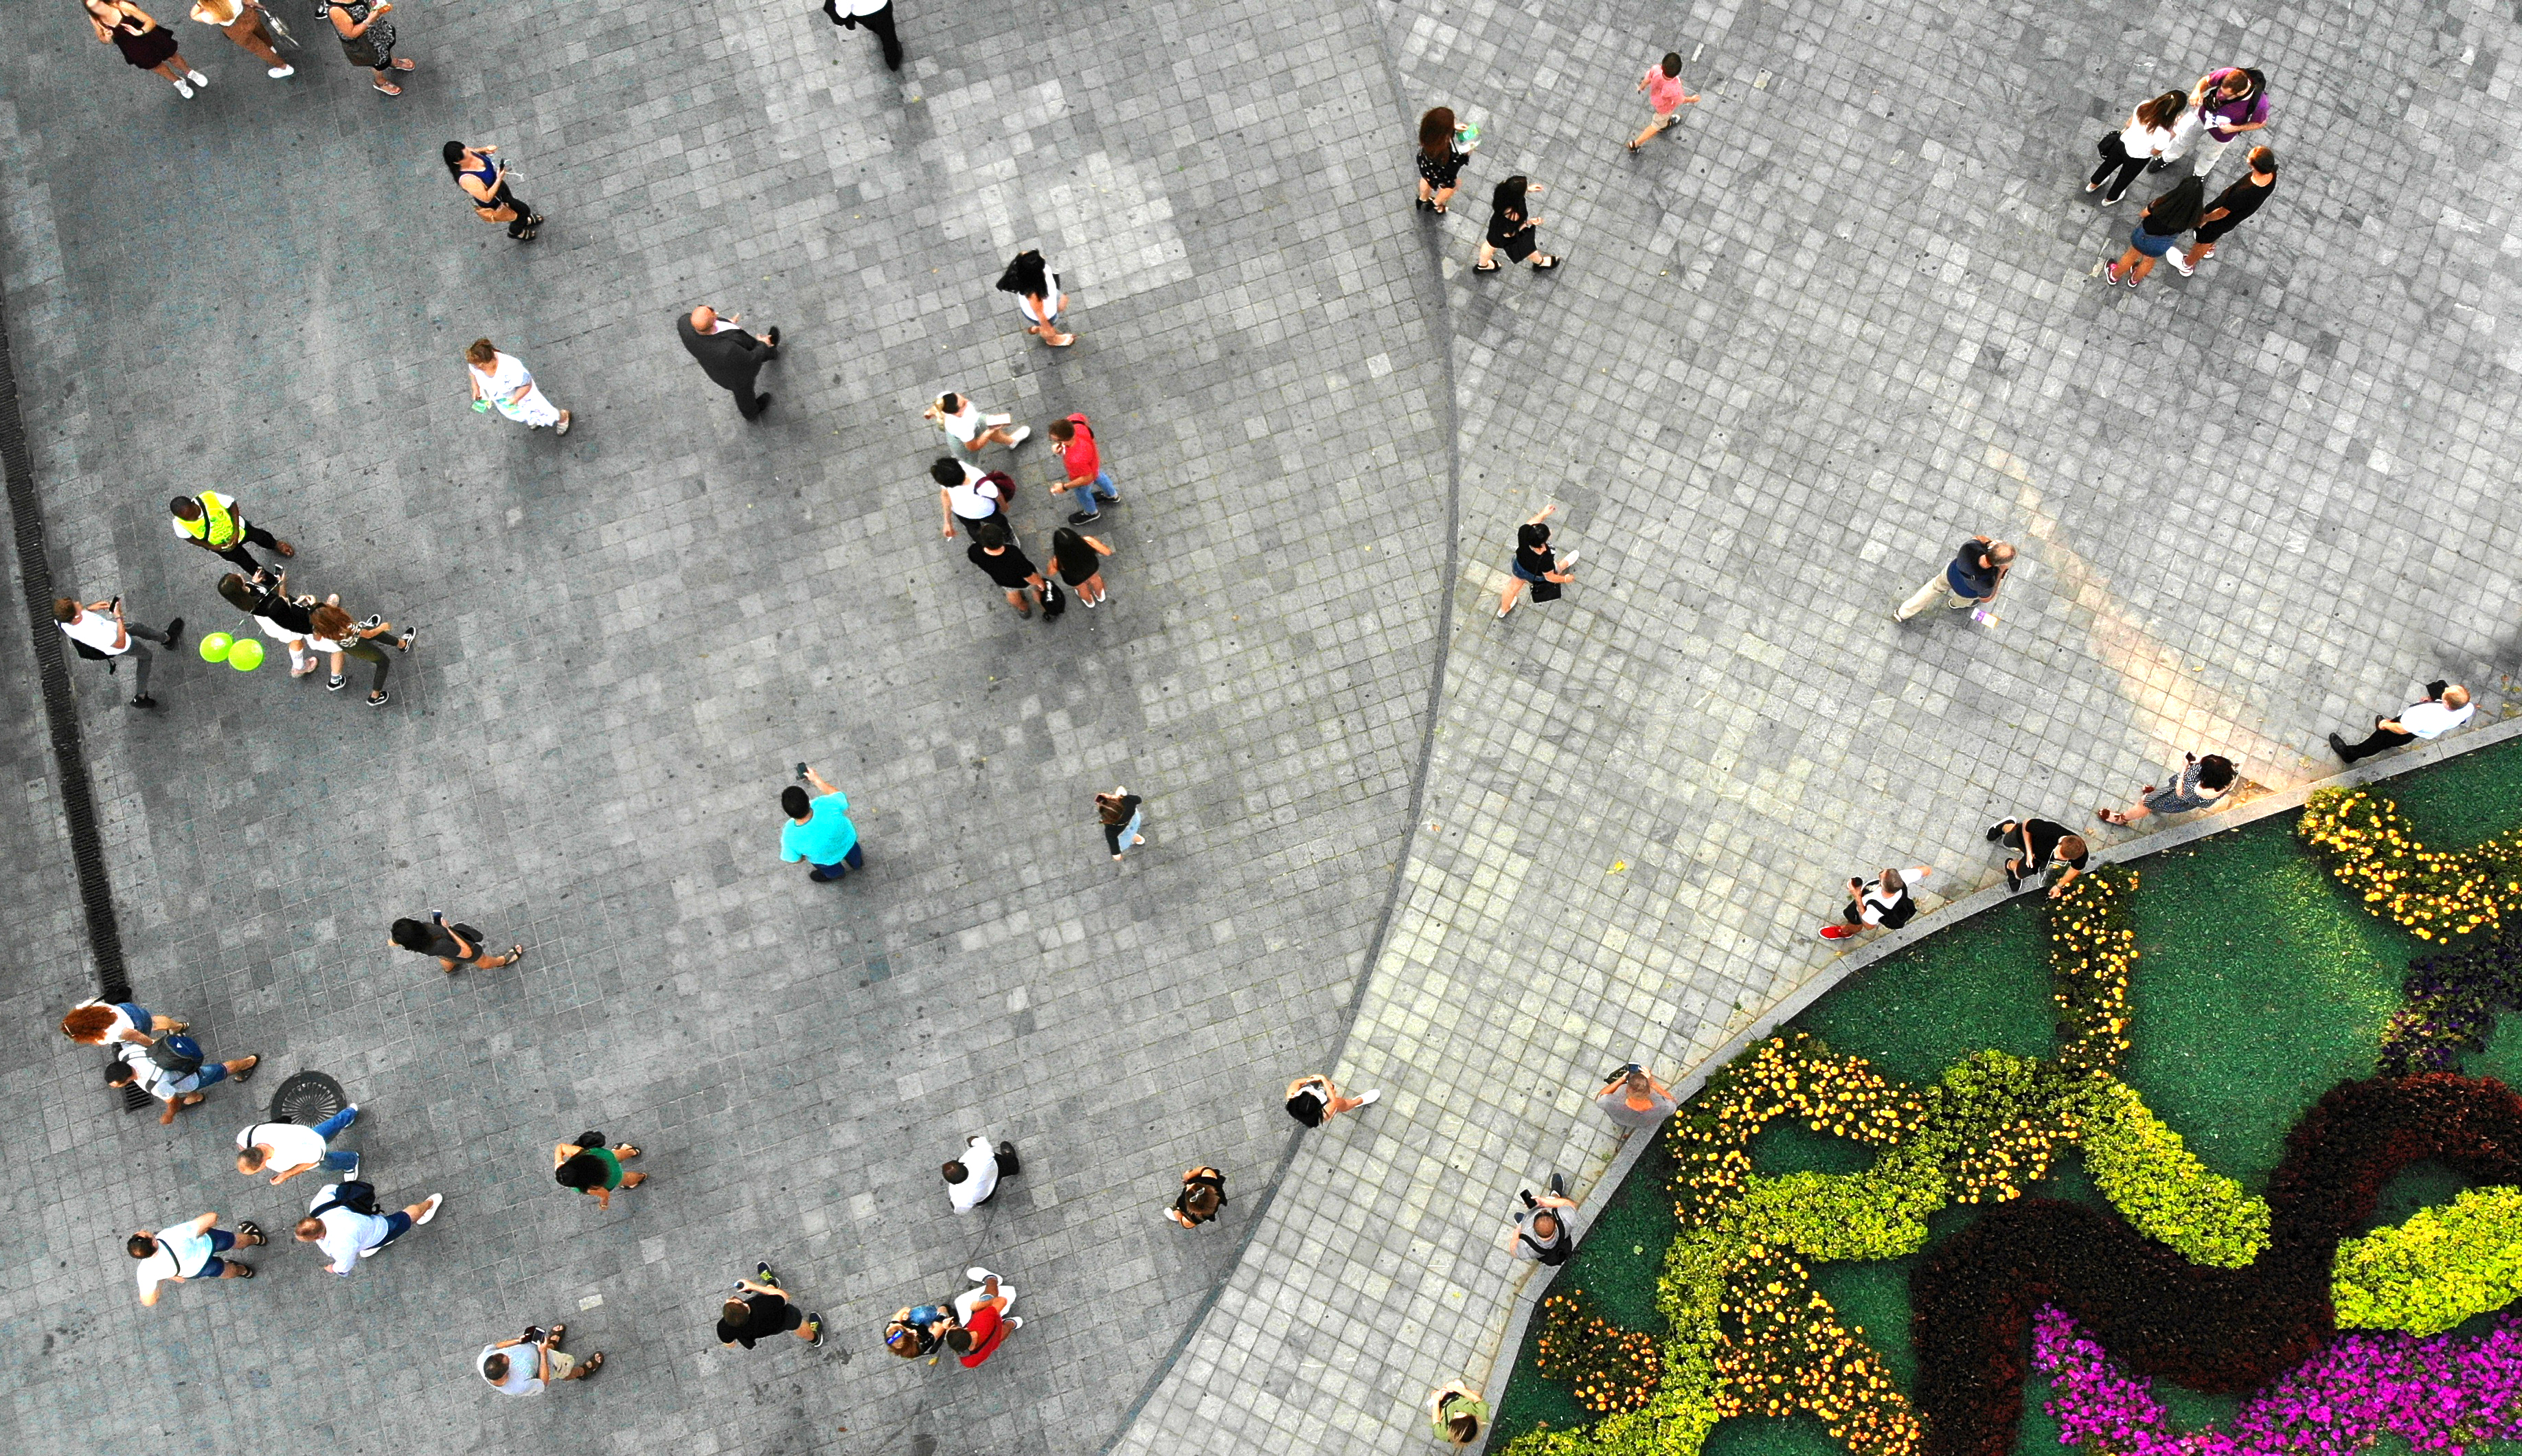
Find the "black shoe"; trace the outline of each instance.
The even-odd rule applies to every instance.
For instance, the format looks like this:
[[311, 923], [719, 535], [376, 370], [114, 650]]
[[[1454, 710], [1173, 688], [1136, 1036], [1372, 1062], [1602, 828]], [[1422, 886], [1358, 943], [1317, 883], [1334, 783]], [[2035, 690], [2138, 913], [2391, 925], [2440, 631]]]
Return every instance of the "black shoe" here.
[[390, 699], [388, 693], [382, 689], [378, 689], [370, 694], [365, 700], [366, 704], [372, 708], [381, 708], [387, 704]]
[[1996, 842], [2004, 831], [2005, 824], [2001, 823], [1990, 827], [1985, 831], [1985, 840], [1988, 842]]
[[2169, 164], [2169, 160], [2158, 158], [2149, 163], [2145, 170], [2150, 173], [2164, 170]]
[[1099, 519], [1100, 511], [1079, 511], [1071, 513], [1068, 519], [1070, 524], [1075, 525], [1090, 524]]
[[2022, 882], [2021, 878], [2013, 865], [2009, 864], [2004, 871], [2009, 894], [2019, 891]]
[[2344, 761], [2352, 763], [2354, 760], [2347, 745], [2341, 736], [2333, 732], [2328, 734], [2327, 741], [2332, 750]]
[[134, 696], [130, 701], [131, 707], [146, 709], [158, 706], [157, 700], [150, 696], [144, 694]]
[[1417, 199], [1417, 208], [1421, 211], [1432, 211], [1432, 201], [1424, 198]]
[[757, 1281], [774, 1288], [778, 1287], [779, 1282], [773, 1270], [765, 1260], [757, 1263]]
[[185, 625], [185, 620], [179, 617], [169, 622], [163, 633], [165, 640], [163, 645], [171, 651], [180, 644]]
[[772, 396], [765, 394], [758, 397], [758, 406], [756, 412], [751, 418], [757, 420], [766, 412], [772, 402]]
[[1548, 1186], [1552, 1194], [1563, 1198], [1566, 1197], [1565, 1185], [1563, 1176], [1555, 1172], [1550, 1177]]
[[766, 331], [763, 339], [769, 347], [775, 350], [779, 347], [780, 337], [780, 330], [774, 326]]

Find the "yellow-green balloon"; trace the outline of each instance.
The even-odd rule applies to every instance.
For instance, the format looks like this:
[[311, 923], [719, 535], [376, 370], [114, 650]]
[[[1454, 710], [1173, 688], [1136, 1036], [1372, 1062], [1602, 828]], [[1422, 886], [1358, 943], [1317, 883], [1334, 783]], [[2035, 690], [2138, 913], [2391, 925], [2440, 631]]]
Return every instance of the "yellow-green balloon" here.
[[227, 654], [228, 665], [241, 672], [251, 672], [259, 666], [264, 659], [265, 649], [259, 640], [252, 637], [234, 640]]
[[204, 636], [199, 645], [200, 656], [206, 661], [214, 663], [222, 661], [228, 656], [234, 640], [228, 633], [214, 632]]

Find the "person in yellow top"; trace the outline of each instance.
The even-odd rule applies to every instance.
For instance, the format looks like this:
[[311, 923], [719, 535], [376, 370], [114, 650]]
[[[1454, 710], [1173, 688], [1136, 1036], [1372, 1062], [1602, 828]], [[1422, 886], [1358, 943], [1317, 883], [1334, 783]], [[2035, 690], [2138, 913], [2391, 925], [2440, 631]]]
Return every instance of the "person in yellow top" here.
[[295, 557], [295, 546], [247, 522], [233, 497], [205, 490], [199, 496], [176, 496], [169, 501], [175, 535], [241, 567], [247, 573], [260, 574], [263, 567], [246, 547], [250, 544], [267, 547], [283, 558]]
[[237, 45], [267, 64], [267, 75], [275, 80], [293, 75], [295, 68], [278, 54], [270, 31], [265, 23], [266, 11], [252, 0], [196, 0], [190, 11], [190, 18], [196, 22], [218, 28]]

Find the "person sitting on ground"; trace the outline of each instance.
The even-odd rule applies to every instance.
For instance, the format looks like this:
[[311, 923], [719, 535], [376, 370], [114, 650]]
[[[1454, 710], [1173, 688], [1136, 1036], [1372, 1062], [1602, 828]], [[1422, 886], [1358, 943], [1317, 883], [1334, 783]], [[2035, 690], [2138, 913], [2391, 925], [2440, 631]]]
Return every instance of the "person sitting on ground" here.
[[1985, 831], [1986, 840], [1998, 843], [2012, 855], [2005, 865], [2008, 893], [2017, 892], [2023, 882], [2037, 879], [2054, 861], [2066, 865], [2065, 870], [2048, 892], [2048, 898], [2058, 899], [2085, 868], [2089, 854], [2086, 841], [2061, 823], [2035, 818], [2020, 821], [2010, 818]]

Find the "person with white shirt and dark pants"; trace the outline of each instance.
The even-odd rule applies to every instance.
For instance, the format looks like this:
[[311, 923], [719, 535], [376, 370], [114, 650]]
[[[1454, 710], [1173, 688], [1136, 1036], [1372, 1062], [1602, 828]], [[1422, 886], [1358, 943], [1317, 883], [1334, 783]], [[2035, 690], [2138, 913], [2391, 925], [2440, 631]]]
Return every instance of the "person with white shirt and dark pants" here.
[[79, 656], [110, 661], [128, 654], [135, 662], [135, 683], [130, 705], [141, 708], [155, 707], [155, 699], [148, 694], [148, 683], [154, 654], [138, 643], [143, 639], [157, 642], [172, 651], [179, 643], [184, 628], [183, 618], [173, 619], [163, 633], [124, 621], [119, 597], [83, 605], [70, 597], [56, 598], [53, 611], [57, 623]]
[[887, 69], [899, 71], [904, 60], [904, 51], [896, 32], [892, 12], [892, 0], [824, 0], [822, 10], [835, 25], [847, 28], [864, 27], [879, 40]]
[[353, 1273], [360, 1259], [379, 1252], [413, 1228], [430, 1222], [443, 1204], [444, 1196], [436, 1194], [392, 1215], [374, 1212], [374, 1190], [362, 1182], [326, 1185], [310, 1205], [309, 1214], [295, 1225], [294, 1234], [299, 1242], [315, 1244], [328, 1257], [327, 1270], [343, 1278]]
[[2371, 755], [2414, 741], [2434, 739], [2469, 722], [2476, 710], [2466, 687], [2438, 680], [2427, 686], [2427, 697], [2404, 709], [2395, 718], [2376, 718], [2373, 733], [2360, 743], [2350, 745], [2334, 732], [2327, 737], [2331, 748], [2349, 765]]
[[942, 1173], [955, 1213], [966, 1213], [991, 1200], [1003, 1176], [1015, 1176], [1021, 1169], [1014, 1145], [1004, 1141], [994, 1148], [984, 1135], [972, 1135], [959, 1157], [943, 1164]]

